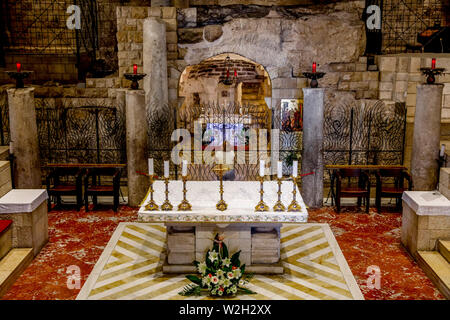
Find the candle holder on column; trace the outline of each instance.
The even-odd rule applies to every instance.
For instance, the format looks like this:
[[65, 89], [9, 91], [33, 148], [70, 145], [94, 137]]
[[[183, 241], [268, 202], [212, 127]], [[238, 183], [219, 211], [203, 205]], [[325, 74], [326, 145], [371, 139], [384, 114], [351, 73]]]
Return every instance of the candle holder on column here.
[[291, 203], [288, 207], [288, 212], [297, 212], [301, 211], [301, 207], [296, 200], [296, 196], [297, 190], [296, 192], [297, 186], [297, 178], [292, 176], [293, 184], [293, 189], [292, 193], [293, 195], [293, 199]]
[[264, 180], [264, 176], [261, 176], [259, 177], [260, 181], [260, 200], [258, 204], [256, 206], [254, 211], [261, 212], [269, 211], [269, 207], [267, 205], [263, 200], [264, 191], [263, 186]]
[[427, 68], [420, 68], [421, 72], [428, 77], [426, 78], [427, 84], [434, 84], [435, 82], [435, 77], [436, 75], [440, 75], [446, 70], [443, 68], [431, 68], [425, 67]]
[[182, 177], [183, 185], [183, 198], [182, 202], [178, 205], [178, 211], [190, 211], [192, 210], [192, 206], [191, 205], [186, 198], [187, 189], [186, 187], [187, 177], [185, 176]]
[[161, 206], [161, 210], [166, 211], [170, 211], [173, 209], [173, 205], [170, 203], [169, 198], [169, 178], [165, 178], [165, 197], [166, 197], [164, 202]]
[[281, 193], [282, 178], [277, 178], [278, 188], [278, 193], [277, 191], [278, 197], [278, 199], [273, 208], [274, 211], [278, 212], [282, 211], [286, 211], [286, 209], [282, 202], [281, 201], [281, 197], [282, 191]]
[[156, 176], [154, 175], [148, 175], [150, 180], [149, 192], [150, 194], [150, 200], [148, 203], [145, 207], [146, 210], [149, 211], [155, 211], [159, 210], [159, 206], [156, 203], [153, 198], [154, 191], [153, 186], [154, 180]]
[[24, 79], [29, 77], [33, 71], [23, 71], [22, 72], [20, 63], [17, 63], [17, 71], [5, 71], [6, 74], [11, 78], [15, 80], [16, 80], [16, 87], [17, 89], [24, 88], [24, 83], [23, 81]]

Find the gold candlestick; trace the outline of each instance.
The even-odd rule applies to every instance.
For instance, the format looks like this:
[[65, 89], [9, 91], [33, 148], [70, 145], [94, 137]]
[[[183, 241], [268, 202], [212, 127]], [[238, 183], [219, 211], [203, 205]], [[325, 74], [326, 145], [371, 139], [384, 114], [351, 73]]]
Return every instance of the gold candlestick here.
[[157, 177], [154, 175], [148, 175], [150, 180], [149, 192], [150, 194], [150, 199], [149, 203], [145, 206], [145, 209], [149, 211], [155, 211], [159, 210], [159, 207], [154, 200], [153, 197], [154, 190], [153, 187], [154, 178]]
[[192, 210], [192, 206], [191, 205], [186, 198], [187, 189], [186, 188], [187, 177], [185, 176], [182, 177], [183, 185], [183, 198], [182, 202], [178, 205], [178, 211], [190, 211]]
[[264, 190], [263, 191], [264, 176], [260, 176], [259, 178], [260, 180], [260, 200], [258, 204], [256, 205], [255, 210], [255, 211], [260, 212], [269, 211], [269, 207], [265, 204], [263, 200]]
[[227, 209], [227, 203], [224, 201], [223, 196], [224, 191], [223, 188], [223, 177], [224, 173], [230, 170], [230, 167], [226, 165], [222, 164], [217, 164], [213, 169], [214, 172], [219, 176], [220, 184], [219, 190], [220, 198], [219, 202], [216, 205], [217, 210], [224, 211]]
[[165, 194], [166, 198], [164, 202], [161, 206], [161, 210], [165, 211], [169, 211], [173, 209], [173, 205], [169, 202], [169, 197], [168, 199], [169, 193], [169, 187], [168, 189], [169, 183], [169, 178], [165, 178]]
[[292, 175], [293, 183], [293, 189], [292, 193], [293, 195], [293, 199], [291, 203], [288, 207], [288, 211], [291, 212], [297, 212], [301, 211], [301, 206], [297, 203], [296, 198], [296, 197], [297, 177], [293, 177]]
[[277, 191], [278, 196], [278, 200], [275, 205], [274, 204], [273, 210], [278, 212], [287, 210], [281, 201], [281, 197], [282, 191], [281, 193], [282, 178], [277, 178], [278, 184], [278, 193]]

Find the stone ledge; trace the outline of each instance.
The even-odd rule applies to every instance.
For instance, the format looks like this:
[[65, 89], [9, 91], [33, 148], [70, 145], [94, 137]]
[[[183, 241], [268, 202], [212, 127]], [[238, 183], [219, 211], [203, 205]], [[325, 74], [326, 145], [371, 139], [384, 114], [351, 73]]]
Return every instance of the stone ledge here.
[[450, 201], [444, 196], [440, 193], [436, 191], [406, 191], [403, 193], [402, 200], [404, 201], [414, 210], [417, 215], [429, 215], [450, 216]]

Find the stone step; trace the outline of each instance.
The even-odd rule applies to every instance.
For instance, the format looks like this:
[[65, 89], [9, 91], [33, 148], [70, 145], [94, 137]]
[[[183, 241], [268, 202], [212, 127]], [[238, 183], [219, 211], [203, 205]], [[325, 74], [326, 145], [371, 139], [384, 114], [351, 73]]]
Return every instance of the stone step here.
[[450, 299], [450, 263], [437, 251], [417, 251], [417, 261], [419, 265], [425, 273], [432, 281], [437, 287], [442, 294], [448, 299]]
[[443, 257], [450, 263], [450, 240], [438, 240], [438, 250]]
[[4, 196], [7, 193], [11, 190], [12, 190], [11, 175], [10, 162], [8, 161], [0, 161], [0, 197]]
[[33, 259], [33, 248], [16, 248], [11, 250], [0, 262], [0, 298], [4, 295], [31, 262]]
[[0, 260], [11, 250], [12, 246], [12, 230], [11, 223], [12, 225], [12, 220], [0, 220]]

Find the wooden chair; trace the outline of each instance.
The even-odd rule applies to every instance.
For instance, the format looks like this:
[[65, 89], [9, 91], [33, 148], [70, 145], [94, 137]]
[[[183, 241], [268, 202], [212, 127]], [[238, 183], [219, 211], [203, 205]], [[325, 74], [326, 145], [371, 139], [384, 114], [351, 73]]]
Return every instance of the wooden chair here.
[[[381, 197], [395, 198], [396, 202], [397, 208], [401, 208], [401, 199], [403, 192], [408, 190], [412, 190], [412, 179], [409, 173], [401, 169], [381, 169], [375, 172], [376, 178], [376, 203], [377, 211], [380, 212], [381, 208]], [[383, 178], [394, 178], [394, 186], [387, 186], [383, 182]], [[404, 180], [408, 180], [408, 188], [404, 188]]]
[[[364, 197], [365, 201], [366, 209], [367, 214], [369, 212], [370, 198], [370, 182], [369, 175], [361, 169], [341, 169], [335, 172], [336, 177], [336, 202], [337, 212], [340, 213], [341, 207], [341, 198], [347, 198], [354, 197], [358, 198], [358, 206], [361, 206], [361, 202]], [[344, 178], [348, 178], [347, 186], [344, 186]], [[356, 185], [351, 181], [357, 177], [358, 181]]]
[[52, 210], [51, 209], [52, 201], [51, 202], [52, 197], [56, 197], [56, 205], [59, 207], [61, 204], [61, 196], [73, 195], [76, 196], [76, 204], [78, 212], [83, 205], [82, 188], [82, 177], [85, 170], [74, 167], [70, 168], [55, 168], [50, 171], [46, 178], [47, 193], [49, 197], [48, 202], [48, 211]]
[[[120, 168], [98, 168], [92, 168], [88, 169], [87, 173], [84, 179], [84, 184], [85, 190], [84, 194], [85, 206], [85, 210], [88, 212], [89, 196], [92, 196], [94, 206], [94, 210], [97, 206], [97, 196], [113, 196], [113, 208], [116, 213], [119, 205], [120, 181], [122, 169]], [[112, 183], [110, 182], [112, 177]]]

